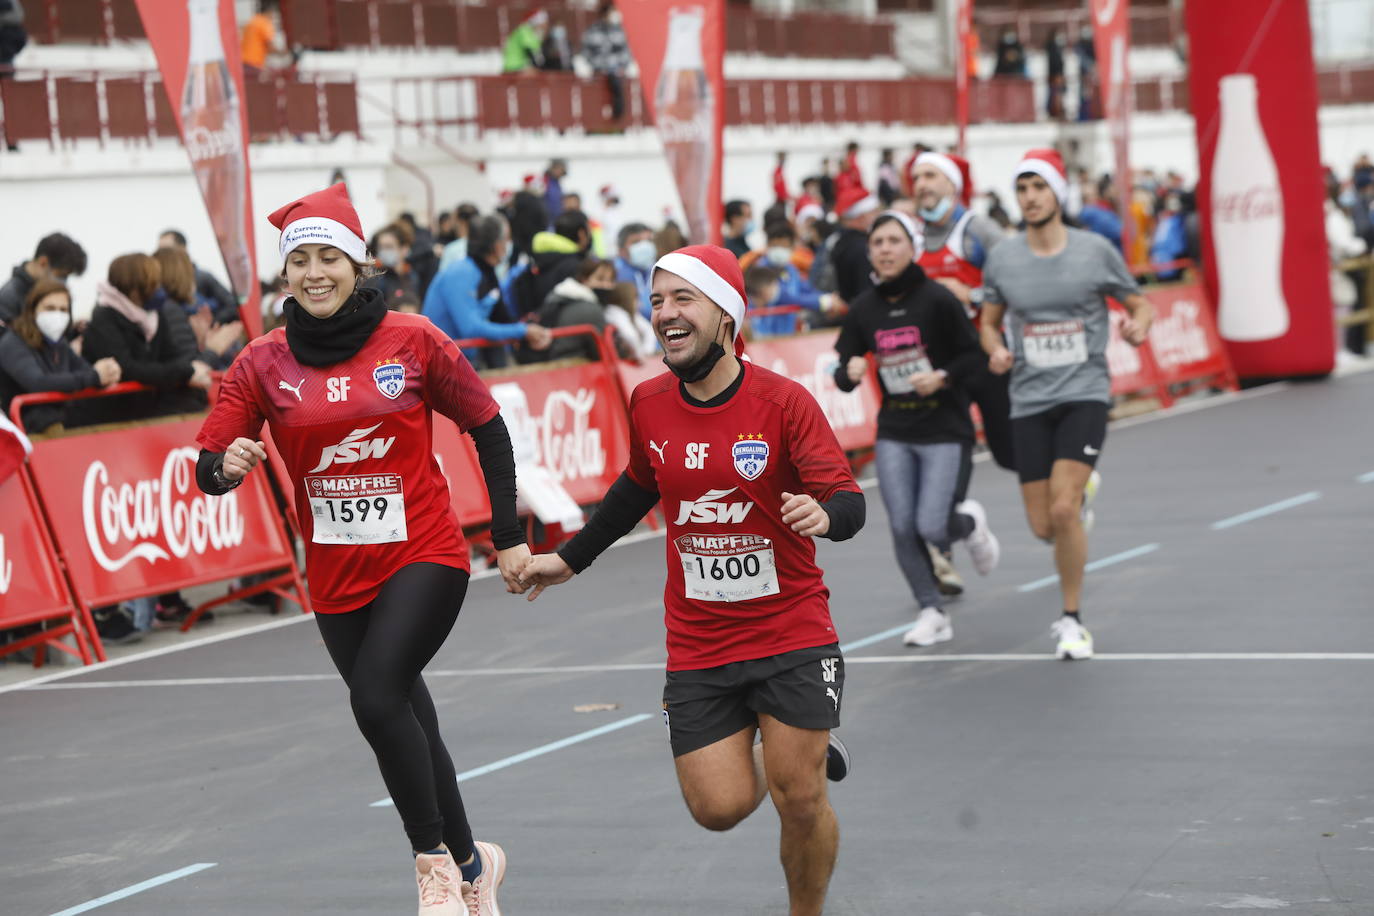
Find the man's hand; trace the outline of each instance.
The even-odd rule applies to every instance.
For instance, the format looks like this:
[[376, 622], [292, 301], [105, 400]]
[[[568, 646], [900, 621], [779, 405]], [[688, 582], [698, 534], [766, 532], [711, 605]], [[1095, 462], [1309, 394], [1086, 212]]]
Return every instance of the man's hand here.
[[939, 277], [935, 280], [948, 289], [963, 305], [968, 306], [970, 303], [970, 287], [956, 278], [950, 277]]
[[515, 594], [523, 594], [528, 588], [520, 583], [519, 576], [531, 557], [530, 551], [527, 544], [522, 544], [496, 551], [498, 568], [507, 588], [508, 593]]
[[784, 501], [781, 508], [783, 522], [789, 525], [794, 532], [809, 537], [823, 535], [828, 532], [830, 524], [829, 516], [816, 500], [808, 494], [794, 495], [783, 491], [782, 496]]
[[1139, 347], [1148, 340], [1149, 330], [1149, 324], [1129, 317], [1122, 321], [1120, 328], [1123, 339], [1132, 346]]
[[940, 371], [913, 373], [908, 379], [915, 392], [922, 397], [928, 397], [945, 386], [946, 374]]
[[1014, 362], [1014, 358], [1010, 350], [1005, 347], [999, 347], [991, 353], [989, 360], [989, 369], [992, 374], [997, 375], [1004, 375], [1012, 369]]
[[843, 299], [841, 299], [837, 293], [824, 293], [820, 298], [820, 309], [822, 313], [828, 316], [847, 311], [847, 306]]
[[525, 338], [531, 349], [538, 351], [548, 349], [553, 339], [550, 330], [536, 323], [528, 323]]
[[533, 585], [533, 591], [528, 594], [527, 600], [534, 601], [546, 587], [568, 581], [575, 574], [557, 553], [533, 555], [529, 558], [518, 575], [518, 582], [521, 592]]
[[862, 356], [854, 356], [847, 361], [845, 369], [846, 374], [850, 381], [856, 384], [861, 382], [867, 372], [868, 363], [866, 357]]

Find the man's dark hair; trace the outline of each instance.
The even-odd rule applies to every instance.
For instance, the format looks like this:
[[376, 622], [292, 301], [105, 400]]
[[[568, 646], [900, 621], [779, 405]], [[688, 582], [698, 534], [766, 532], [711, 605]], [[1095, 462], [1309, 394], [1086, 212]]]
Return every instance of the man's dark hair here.
[[726, 221], [730, 221], [744, 214], [745, 208], [750, 206], [749, 202], [739, 199], [729, 201], [725, 204], [724, 213]]
[[164, 236], [170, 236], [177, 246], [184, 249], [188, 247], [188, 242], [186, 236], [181, 231], [174, 229], [167, 229], [160, 233], [159, 237]]
[[764, 212], [762, 222], [765, 227], [777, 222], [788, 222], [787, 205], [783, 202], [779, 201], [771, 206]]
[[586, 231], [588, 242], [591, 236], [589, 220], [585, 213], [580, 210], [568, 210], [557, 215], [553, 223], [555, 233], [572, 241], [579, 241], [579, 235], [582, 231]]
[[758, 298], [766, 287], [773, 282], [780, 282], [780, 275], [778, 271], [770, 266], [756, 265], [750, 267], [745, 273], [745, 286], [747, 295], [753, 298]]
[[413, 213], [407, 211], [402, 213], [398, 216], [398, 220], [407, 224], [413, 229], [418, 228], [418, 225], [415, 217]]
[[791, 243], [795, 243], [796, 239], [796, 234], [794, 228], [789, 222], [783, 221], [774, 221], [765, 225], [765, 234], [767, 241], [771, 242], [775, 240], [780, 240], [785, 239]]
[[41, 239], [36, 248], [34, 258], [46, 257], [50, 267], [54, 270], [76, 275], [83, 274], [87, 266], [87, 255], [82, 246], [64, 233], [53, 233]]
[[471, 223], [468, 239], [467, 249], [470, 257], [476, 260], [483, 259], [492, 252], [506, 233], [506, 219], [498, 215], [492, 214], [478, 217]]
[[618, 248], [624, 248], [629, 238], [637, 234], [648, 232], [652, 234], [652, 228], [643, 223], [633, 222], [625, 225], [617, 232], [617, 244]]
[[466, 223], [470, 223], [481, 214], [477, 206], [469, 202], [465, 202], [455, 207], [455, 215], [457, 219]]

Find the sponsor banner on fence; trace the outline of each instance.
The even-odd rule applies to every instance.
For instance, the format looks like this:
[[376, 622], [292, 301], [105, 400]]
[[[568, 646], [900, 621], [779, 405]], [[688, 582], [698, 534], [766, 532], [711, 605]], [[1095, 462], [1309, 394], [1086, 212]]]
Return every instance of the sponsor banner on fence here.
[[29, 499], [21, 475], [13, 475], [0, 483], [0, 629], [71, 613], [71, 604], [48, 546], [43, 525]]
[[1163, 400], [1166, 394], [1162, 389], [1159, 370], [1155, 362], [1149, 343], [1138, 347], [1133, 346], [1124, 339], [1121, 332], [1122, 323], [1129, 317], [1123, 307], [1112, 300], [1110, 304], [1110, 334], [1106, 355], [1111, 378], [1111, 391], [1113, 395], [1138, 394], [1159, 392]]
[[37, 442], [31, 467], [37, 488], [79, 598], [90, 605], [100, 605], [290, 565], [291, 560], [265, 474], [249, 474], [242, 486], [220, 497], [202, 494], [194, 479], [199, 450], [191, 446], [201, 424], [195, 419]]
[[748, 354], [755, 363], [794, 380], [808, 390], [815, 398], [833, 429], [841, 447], [848, 452], [873, 446], [876, 436], [877, 415], [881, 400], [876, 381], [871, 374], [854, 392], [841, 392], [834, 382], [833, 375], [838, 359], [834, 346], [838, 333], [834, 330], [825, 330], [789, 337], [766, 338], [748, 344]]
[[1163, 382], [1168, 384], [1216, 376], [1231, 381], [1234, 374], [1214, 321], [1204, 290], [1198, 283], [1149, 287], [1144, 291], [1156, 310], [1150, 333], [1149, 345]]

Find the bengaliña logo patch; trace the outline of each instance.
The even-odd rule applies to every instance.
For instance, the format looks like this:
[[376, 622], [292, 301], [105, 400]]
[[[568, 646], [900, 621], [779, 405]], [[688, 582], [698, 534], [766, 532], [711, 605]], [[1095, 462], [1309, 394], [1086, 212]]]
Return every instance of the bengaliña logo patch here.
[[738, 473], [746, 479], [751, 481], [757, 479], [766, 468], [769, 454], [769, 444], [763, 440], [762, 434], [740, 434], [737, 442], [732, 445], [732, 457], [734, 466]]
[[405, 368], [397, 359], [379, 361], [373, 371], [374, 380], [379, 391], [386, 397], [393, 400], [397, 398], [405, 391], [406, 383]]

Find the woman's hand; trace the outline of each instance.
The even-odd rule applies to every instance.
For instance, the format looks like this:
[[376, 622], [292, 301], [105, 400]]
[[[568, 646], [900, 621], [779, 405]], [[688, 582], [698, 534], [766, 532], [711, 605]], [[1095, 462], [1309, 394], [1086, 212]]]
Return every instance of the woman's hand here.
[[946, 374], [938, 371], [912, 373], [909, 377], [909, 381], [915, 392], [922, 397], [928, 397], [945, 386]]
[[193, 373], [187, 384], [189, 387], [207, 390], [212, 386], [211, 367], [201, 360], [194, 360], [190, 363], [193, 369]]
[[108, 387], [119, 382], [122, 376], [122, 370], [118, 362], [112, 357], [106, 357], [94, 362], [93, 367], [99, 378], [100, 387]]
[[856, 384], [862, 381], [863, 377], [867, 372], [868, 363], [866, 357], [862, 356], [853, 356], [847, 362], [845, 368], [846, 374], [850, 381]]
[[230, 481], [240, 480], [260, 463], [268, 460], [264, 442], [251, 440], [245, 437], [237, 437], [225, 451], [220, 475]]
[[527, 544], [522, 544], [496, 551], [498, 567], [509, 594], [522, 594], [527, 590], [528, 586], [521, 583], [519, 577], [530, 558], [531, 554]]
[[997, 375], [1004, 375], [1012, 369], [1014, 361], [1012, 353], [1005, 347], [1000, 347], [991, 353], [989, 360], [989, 369], [992, 374]]

